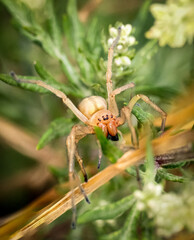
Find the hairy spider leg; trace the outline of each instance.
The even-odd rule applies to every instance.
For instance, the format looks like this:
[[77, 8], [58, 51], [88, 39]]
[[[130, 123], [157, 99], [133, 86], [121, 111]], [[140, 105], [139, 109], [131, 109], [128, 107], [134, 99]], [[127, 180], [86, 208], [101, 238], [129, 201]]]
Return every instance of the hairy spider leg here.
[[78, 118], [79, 119], [84, 123], [87, 124], [88, 120], [88, 118], [79, 111], [79, 110], [65, 94], [59, 90], [54, 88], [51, 86], [40, 80], [29, 80], [19, 79], [16, 74], [13, 71], [10, 73], [14, 80], [19, 83], [28, 83], [38, 85], [48, 90], [53, 93], [58, 97], [62, 99], [63, 102]]
[[99, 140], [97, 138], [98, 152], [98, 167], [97, 168], [99, 169], [101, 164], [102, 156], [102, 150], [101, 145]]
[[119, 27], [118, 30], [118, 34], [116, 38], [110, 47], [108, 53], [108, 61], [107, 65], [106, 80], [107, 89], [108, 99], [108, 106], [109, 110], [113, 113], [117, 113], [116, 116], [118, 115], [118, 108], [115, 99], [111, 97], [112, 91], [113, 91], [112, 84], [112, 79], [111, 81], [112, 73], [112, 63], [114, 51], [114, 49], [116, 46], [120, 38], [121, 32], [121, 27]]
[[137, 136], [135, 130], [131, 121], [131, 112], [129, 108], [129, 107], [126, 106], [122, 108], [121, 111], [121, 117], [120, 119], [121, 123], [125, 122], [126, 119], [127, 122], [131, 133], [132, 139], [132, 141], [135, 148], [139, 147], [138, 146], [138, 141]]
[[78, 164], [79, 162], [80, 168], [84, 177], [84, 181], [87, 182], [88, 181], [88, 177], [84, 166], [83, 161], [79, 154], [77, 150], [76, 149], [75, 156], [76, 157]]
[[[87, 177], [86, 172], [84, 167], [79, 157], [78, 153], [76, 153], [76, 145], [79, 141], [81, 139], [87, 135], [89, 134], [93, 134], [94, 133], [93, 128], [88, 126], [77, 125], [73, 127], [71, 132], [66, 141], [68, 151], [69, 167], [69, 178], [70, 186], [72, 193], [72, 210], [73, 214], [72, 219], [72, 228], [75, 228], [76, 224], [76, 210], [74, 197], [74, 193], [75, 181], [78, 182], [78, 187], [79, 185], [80, 190], [84, 196], [86, 201], [89, 203], [89, 200], [83, 188], [80, 183], [80, 181], [74, 170], [74, 157], [76, 154], [76, 158], [80, 166], [85, 179], [86, 181]], [[70, 101], [64, 93], [59, 90], [56, 89], [51, 86], [40, 80], [29, 80], [19, 79], [15, 73], [13, 72], [10, 73], [14, 80], [19, 83], [28, 83], [38, 85], [48, 90], [53, 93], [58, 97], [62, 99], [62, 100], [79, 119], [86, 124], [88, 123], [88, 118], [80, 112], [78, 108]]]
[[116, 116], [120, 115], [119, 114], [118, 108], [117, 105], [115, 98], [115, 96], [126, 90], [135, 86], [136, 85], [132, 82], [116, 89], [114, 90], [113, 91], [111, 76], [112, 78], [112, 65], [114, 50], [120, 38], [121, 32], [121, 28], [122, 27], [118, 28], [118, 34], [116, 38], [110, 47], [108, 53], [108, 61], [107, 66], [106, 81], [108, 97], [108, 110], [109, 110]]
[[[72, 214], [73, 212], [72, 219], [72, 228], [75, 228], [76, 226], [76, 212], [75, 199], [74, 192], [75, 182], [74, 157], [76, 153], [76, 147], [79, 141], [87, 135], [89, 134], [93, 134], [94, 132], [93, 128], [89, 126], [76, 125], [72, 128], [71, 132], [67, 138], [66, 143], [68, 152], [69, 168], [69, 176], [70, 186], [72, 194], [72, 199], [71, 197], [72, 205]], [[84, 196], [86, 201], [89, 203], [90, 203], [88, 198], [83, 188], [81, 187], [80, 180], [79, 181], [79, 185], [80, 189]]]
[[122, 123], [118, 125], [124, 124], [123, 123], [125, 120], [126, 119], [131, 132], [133, 142], [135, 147], [138, 147], [138, 141], [134, 126], [132, 125], [131, 118], [131, 113], [134, 106], [139, 99], [141, 99], [149, 105], [155, 110], [161, 114], [162, 123], [161, 124], [161, 135], [164, 131], [167, 114], [159, 107], [155, 104], [146, 96], [141, 94], [137, 94], [137, 95], [133, 97], [130, 101], [127, 106], [123, 107], [121, 110], [121, 118], [118, 120]]

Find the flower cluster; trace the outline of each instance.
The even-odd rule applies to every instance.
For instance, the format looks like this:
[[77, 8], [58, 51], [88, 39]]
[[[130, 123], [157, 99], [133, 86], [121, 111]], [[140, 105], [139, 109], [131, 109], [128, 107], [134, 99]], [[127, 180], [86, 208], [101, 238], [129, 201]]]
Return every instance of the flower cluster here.
[[[121, 71], [122, 70], [130, 66], [131, 64], [131, 59], [133, 58], [134, 54], [134, 47], [133, 49], [129, 48], [133, 46], [136, 44], [136, 40], [134, 36], [132, 34], [132, 27], [130, 24], [124, 25], [117, 23], [116, 26], [120, 26], [121, 28], [121, 35], [118, 43], [114, 51], [114, 57], [113, 66], [114, 64], [117, 68], [117, 72], [119, 67]], [[117, 37], [118, 33], [117, 27], [114, 27], [110, 26], [109, 29], [110, 38], [108, 40], [108, 48], [109, 48], [115, 39]]]
[[173, 193], [163, 193], [162, 195], [163, 190], [162, 185], [150, 183], [144, 187], [143, 191], [138, 191], [140, 190], [135, 191], [134, 195], [137, 200], [137, 208], [141, 211], [147, 211], [148, 217], [153, 218], [154, 223], [156, 226], [158, 235], [162, 236], [167, 237], [184, 229], [184, 226], [191, 231], [194, 231], [194, 224], [193, 226], [194, 218], [194, 212], [193, 208], [194, 204], [194, 196], [191, 192], [191, 188], [194, 183], [190, 183], [188, 188], [184, 191], [182, 195], [178, 195]]
[[155, 19], [154, 26], [146, 33], [146, 37], [150, 39], [158, 39], [160, 46], [168, 45], [172, 47], [181, 47], [187, 42], [192, 43], [194, 35], [194, 0], [168, 0], [166, 4], [151, 4], [151, 11]]

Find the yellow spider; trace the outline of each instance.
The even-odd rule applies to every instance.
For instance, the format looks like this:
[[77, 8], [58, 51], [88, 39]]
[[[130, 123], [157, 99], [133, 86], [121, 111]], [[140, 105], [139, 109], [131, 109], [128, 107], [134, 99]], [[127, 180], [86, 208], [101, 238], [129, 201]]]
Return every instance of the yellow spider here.
[[[18, 79], [15, 73], [11, 71], [11, 77], [19, 83], [29, 83], [38, 85], [54, 93], [57, 97], [61, 98], [63, 102], [86, 126], [80, 124], [76, 125], [72, 128], [71, 132], [67, 138], [66, 145], [67, 145], [69, 165], [69, 178], [72, 194], [72, 210], [73, 208], [72, 226], [74, 229], [76, 220], [76, 212], [74, 196], [74, 182], [76, 178], [79, 182], [79, 179], [74, 169], [74, 158], [75, 156], [80, 166], [86, 182], [87, 182], [87, 175], [81, 158], [79, 155], [76, 147], [79, 141], [84, 137], [89, 134], [95, 134], [94, 127], [96, 126], [100, 127], [107, 138], [113, 141], [118, 141], [118, 132], [117, 128], [122, 125], [127, 121], [128, 125], [130, 129], [134, 145], [137, 147], [138, 143], [136, 135], [135, 130], [131, 122], [131, 112], [133, 107], [140, 98], [161, 114], [162, 121], [161, 128], [161, 132], [165, 131], [164, 130], [166, 117], [167, 116], [165, 112], [151, 101], [147, 96], [140, 94], [133, 97], [128, 104], [129, 105], [123, 107], [120, 112], [120, 117], [115, 97], [115, 96], [126, 90], [135, 86], [132, 82], [123, 86], [113, 90], [111, 76], [112, 62], [114, 49], [118, 42], [120, 38], [121, 32], [121, 28], [118, 28], [118, 35], [114, 41], [109, 49], [108, 54], [108, 61], [106, 77], [106, 82], [108, 97], [108, 102], [103, 98], [99, 96], [93, 96], [85, 98], [82, 100], [77, 108], [67, 96], [62, 92], [50, 86], [44, 82], [40, 80], [26, 80]], [[89, 203], [89, 200], [83, 188], [79, 183], [80, 190], [84, 195], [87, 202]], [[99, 159], [98, 168], [100, 167], [100, 161]]]

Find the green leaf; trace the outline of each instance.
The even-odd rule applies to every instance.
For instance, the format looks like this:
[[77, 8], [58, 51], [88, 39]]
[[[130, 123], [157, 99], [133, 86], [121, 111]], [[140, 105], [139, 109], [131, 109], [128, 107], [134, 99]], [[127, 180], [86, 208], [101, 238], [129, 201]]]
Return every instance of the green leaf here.
[[120, 240], [124, 240], [133, 239], [133, 240], [138, 239], [137, 236], [137, 228], [140, 212], [136, 207], [136, 205], [134, 205], [132, 209], [131, 209], [129, 214], [126, 220], [123, 228], [121, 233], [122, 233], [120, 237]]
[[81, 95], [77, 88], [76, 89], [72, 86], [69, 86], [59, 82], [55, 80], [55, 79], [43, 66], [39, 61], [36, 61], [34, 64], [35, 69], [38, 74], [41, 78], [42, 79], [47, 81], [44, 82], [46, 82], [53, 87], [65, 93], [66, 95], [71, 94], [73, 96], [78, 97], [82, 97], [82, 93]]
[[96, 135], [100, 142], [103, 154], [113, 163], [115, 163], [123, 154], [123, 152], [114, 145], [111, 141], [106, 138], [102, 131], [99, 127], [95, 127], [95, 131]]
[[42, 79], [47, 80], [50, 82], [52, 82], [56, 83], [56, 81], [54, 77], [47, 71], [39, 61], [35, 61], [34, 64], [35, 69], [38, 74]]
[[173, 174], [169, 173], [164, 169], [163, 168], [159, 168], [157, 172], [157, 173], [159, 176], [159, 177], [169, 181], [178, 182], [182, 183], [184, 182], [188, 182], [189, 180], [190, 179], [181, 176], [177, 176]]
[[145, 166], [146, 169], [144, 177], [144, 183], [147, 184], [151, 182], [154, 182], [156, 173], [155, 168], [155, 163], [153, 154], [152, 149], [151, 141], [149, 138], [147, 141], [146, 151], [146, 155]]
[[37, 148], [39, 150], [41, 149], [51, 141], [54, 139], [67, 135], [70, 132], [71, 128], [73, 125], [72, 119], [61, 118], [57, 118], [59, 119], [56, 119], [52, 122], [51, 123], [49, 127], [46, 132], [45, 132], [41, 138], [38, 143]]
[[130, 195], [114, 203], [113, 203], [87, 211], [80, 216], [78, 218], [78, 224], [87, 223], [85, 222], [94, 221], [99, 219], [103, 220], [112, 219], [119, 217], [121, 215], [134, 204], [134, 200], [132, 195]]
[[77, 55], [77, 60], [80, 70], [80, 72], [82, 76], [82, 82], [86, 85], [90, 87], [92, 82], [93, 82], [95, 76], [95, 72], [94, 72], [91, 64], [86, 57], [86, 55], [80, 48]]
[[122, 229], [119, 230], [103, 237], [99, 239], [102, 240], [127, 240], [131, 239], [132, 240], [136, 240], [138, 239], [137, 234], [137, 227], [140, 213], [137, 209], [135, 204], [130, 211], [129, 215], [128, 216]]
[[163, 168], [170, 169], [180, 168], [184, 166], [186, 163], [187, 165], [187, 163], [189, 160], [188, 161], [178, 162], [167, 164], [162, 166]]
[[[0, 80], [1, 80], [6, 83], [13, 86], [17, 86], [24, 89], [36, 92], [43, 93], [49, 93], [49, 91], [37, 85], [28, 83], [17, 83], [10, 75], [4, 74], [0, 74]], [[18, 78], [29, 80], [40, 80], [36, 77], [22, 76], [18, 75]]]
[[57, 22], [57, 20], [56, 15], [54, 11], [53, 0], [48, 0], [47, 3], [48, 14], [47, 14], [49, 18], [48, 20], [49, 22], [49, 28], [51, 37], [54, 43], [57, 47], [59, 49], [61, 49], [61, 31]]
[[[85, 94], [83, 93], [89, 93], [89, 92], [81, 83], [78, 74], [69, 61], [66, 55], [63, 53], [61, 51], [58, 44], [59, 40], [58, 38], [59, 38], [57, 31], [53, 29], [53, 31], [52, 38], [50, 36], [42, 27], [37, 21], [34, 17], [34, 12], [33, 12], [23, 4], [20, 3], [15, 1], [7, 0], [8, 1], [3, 0], [3, 2], [12, 14], [15, 19], [16, 20], [20, 30], [21, 30], [23, 34], [29, 38], [29, 39], [43, 48], [45, 52], [54, 58], [56, 58], [61, 63], [62, 69], [66, 75], [68, 79], [75, 88], [79, 89], [80, 93], [80, 95], [84, 96]], [[56, 23], [52, 23], [52, 27], [54, 27]]]
[[15, 19], [19, 25], [24, 26], [31, 26], [32, 18], [31, 12], [30, 10], [24, 3], [16, 1], [8, 0], [1, 0], [1, 2], [5, 5], [12, 15], [13, 17], [14, 15]]
[[133, 107], [132, 112], [132, 114], [134, 114], [138, 121], [142, 124], [146, 123], [152, 120], [153, 118], [152, 114], [148, 113], [150, 112], [146, 112], [137, 104]]
[[135, 92], [136, 94], [140, 93], [145, 95], [149, 95], [155, 96], [160, 98], [164, 101], [170, 101], [168, 100], [174, 97], [178, 94], [179, 94], [178, 90], [175, 89], [168, 86], [161, 86], [145, 85], [141, 85], [136, 87], [135, 88]]
[[80, 22], [79, 21], [77, 13], [76, 0], [70, 0], [68, 1], [67, 10], [67, 14], [68, 15], [64, 16], [63, 23], [65, 34], [67, 38], [68, 42], [68, 44], [71, 48], [73, 54], [76, 56], [77, 52], [79, 48], [83, 48], [83, 34], [84, 36], [83, 28]]
[[146, 25], [149, 23], [149, 18], [148, 18], [150, 13], [149, 12], [150, 5], [152, 1], [153, 0], [144, 0], [146, 1], [142, 2], [142, 6], [138, 12], [138, 14], [134, 22], [133, 21], [133, 25], [135, 28], [135, 37], [138, 39], [142, 38], [142, 36], [144, 33]]

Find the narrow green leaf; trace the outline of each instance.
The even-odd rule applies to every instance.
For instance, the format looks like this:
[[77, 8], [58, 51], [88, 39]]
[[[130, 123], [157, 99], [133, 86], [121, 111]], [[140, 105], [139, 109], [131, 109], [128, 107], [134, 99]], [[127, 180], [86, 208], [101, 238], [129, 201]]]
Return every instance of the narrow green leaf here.
[[47, 80], [51, 82], [54, 82], [55, 84], [56, 81], [54, 77], [47, 71], [39, 61], [35, 61], [34, 64], [35, 69], [38, 74], [42, 79]]
[[75, 0], [70, 0], [68, 1], [67, 10], [68, 16], [70, 24], [71, 24], [72, 32], [71, 31], [72, 40], [74, 44], [74, 47], [77, 51], [83, 44], [83, 37], [84, 31], [83, 33], [83, 28], [78, 18], [76, 2], [78, 2]]
[[130, 174], [131, 176], [136, 177], [137, 177], [137, 172], [134, 166], [131, 167], [126, 169], [126, 172]]
[[87, 223], [85, 222], [93, 221], [101, 219], [102, 220], [113, 219], [118, 217], [121, 215], [134, 204], [134, 200], [132, 195], [130, 195], [114, 203], [113, 203], [87, 211], [80, 216], [78, 218], [78, 224]]
[[189, 160], [187, 161], [177, 162], [164, 165], [162, 167], [167, 169], [171, 169], [180, 168], [184, 166]]
[[122, 229], [119, 230], [108, 235], [101, 237], [100, 240], [136, 240], [138, 239], [137, 234], [137, 229], [138, 221], [140, 213], [137, 209], [135, 204], [130, 211], [129, 215], [128, 216]]
[[92, 67], [90, 63], [86, 57], [86, 54], [80, 50], [79, 49], [77, 56], [77, 61], [80, 69], [80, 73], [81, 73], [84, 84], [89, 85], [93, 80], [95, 76], [95, 72], [94, 72]]
[[82, 94], [80, 95], [79, 91], [72, 86], [69, 86], [65, 84], [59, 82], [55, 80], [55, 79], [44, 67], [39, 61], [36, 61], [34, 64], [35, 69], [38, 74], [41, 78], [42, 79], [47, 81], [44, 81], [53, 87], [65, 93], [66, 95], [71, 94], [73, 96], [78, 97], [82, 97]]
[[73, 125], [72, 119], [61, 118], [57, 118], [59, 119], [56, 119], [52, 122], [51, 123], [49, 127], [46, 132], [45, 132], [41, 138], [38, 143], [37, 148], [39, 150], [41, 149], [51, 141], [54, 139], [67, 135], [70, 132], [71, 128]]
[[100, 128], [96, 127], [95, 126], [95, 131], [96, 135], [100, 142], [103, 154], [113, 163], [115, 163], [123, 154], [123, 152], [114, 145], [111, 141], [107, 139]]
[[132, 112], [141, 124], [143, 124], [152, 120], [153, 118], [152, 114], [148, 113], [150, 112], [146, 112], [137, 104], [133, 107]]
[[135, 32], [135, 36], [138, 40], [141, 36], [142, 38], [142, 33], [144, 33], [147, 22], [149, 22], [148, 18], [149, 14], [149, 8], [152, 1], [153, 0], [145, 0], [142, 4], [142, 6], [138, 12], [138, 14], [133, 24], [133, 27], [134, 25], [136, 31]]
[[130, 212], [125, 222], [124, 226], [122, 230], [122, 233], [120, 237], [120, 240], [124, 240], [133, 239], [133, 240], [138, 239], [137, 236], [137, 229], [138, 221], [140, 213], [140, 212], [136, 207], [136, 205], [134, 205], [130, 211]]
[[30, 10], [24, 3], [16, 1], [8, 0], [1, 0], [1, 1], [7, 8], [15, 19], [19, 25], [24, 26], [30, 26], [31, 24], [31, 12]]
[[153, 154], [152, 149], [151, 141], [149, 138], [147, 141], [146, 151], [146, 155], [145, 166], [146, 169], [144, 177], [144, 183], [147, 184], [150, 182], [154, 182], [156, 173], [155, 168], [155, 163]]
[[99, 61], [101, 55], [102, 45], [101, 39], [102, 41], [101, 34], [101, 30], [102, 32], [100, 25], [99, 27], [99, 22], [97, 17], [95, 17], [91, 20], [90, 25], [87, 26], [87, 34], [86, 38], [87, 46], [87, 48], [89, 44], [89, 50], [91, 49], [91, 51], [86, 51], [88, 53], [92, 55], [92, 58], [98, 61]]
[[[0, 74], [0, 80], [1, 80], [6, 83], [13, 86], [17, 86], [21, 88], [36, 92], [43, 93], [48, 93], [49, 91], [37, 85], [28, 83], [17, 83], [10, 75], [6, 74]], [[40, 80], [36, 77], [22, 76], [18, 75], [18, 78], [29, 80]]]
[[142, 94], [156, 96], [160, 98], [164, 101], [170, 101], [168, 100], [175, 96], [179, 93], [178, 90], [175, 89], [168, 86], [161, 86], [145, 85], [141, 85], [136, 87], [135, 88], [135, 92], [136, 94], [140, 93]]
[[120, 239], [120, 237], [122, 233], [122, 229], [117, 231], [116, 231], [110, 234], [106, 235], [100, 237], [100, 240], [116, 240]]
[[19, 28], [25, 36], [27, 36], [29, 39], [43, 48], [45, 52], [54, 58], [58, 59], [60, 61], [62, 68], [68, 79], [71, 83], [75, 87], [80, 90], [80, 94], [83, 93], [88, 93], [86, 89], [81, 84], [78, 73], [75, 70], [64, 53], [62, 53], [56, 44], [56, 37], [57, 33], [55, 33], [55, 40], [50, 37], [50, 36], [34, 18], [33, 12], [23, 4], [9, 0], [5, 1], [6, 0], [3, 0], [3, 2], [12, 14], [16, 21], [19, 26]]
[[168, 181], [178, 182], [182, 183], [184, 182], [188, 182], [189, 180], [190, 179], [181, 176], [177, 176], [173, 174], [169, 173], [164, 169], [163, 168], [159, 168], [157, 172], [157, 173], [159, 176], [159, 177], [164, 179]]
[[47, 3], [48, 15], [49, 19], [47, 20], [49, 20], [50, 34], [52, 39], [54, 43], [57, 47], [59, 49], [61, 49], [61, 32], [58, 24], [57, 21], [56, 15], [54, 11], [53, 0], [48, 0]]

